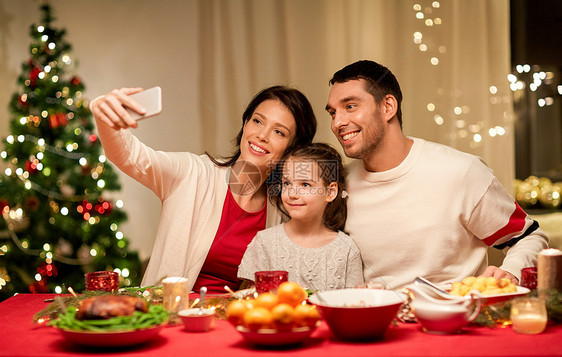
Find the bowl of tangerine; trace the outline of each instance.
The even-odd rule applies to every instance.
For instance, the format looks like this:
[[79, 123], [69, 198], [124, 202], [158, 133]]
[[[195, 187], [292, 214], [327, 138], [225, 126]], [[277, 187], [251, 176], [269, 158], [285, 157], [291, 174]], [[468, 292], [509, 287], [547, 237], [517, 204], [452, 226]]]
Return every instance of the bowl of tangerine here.
[[259, 346], [283, 346], [299, 344], [311, 335], [319, 324], [320, 316], [316, 306], [307, 304], [308, 292], [297, 283], [290, 280], [281, 284], [276, 291], [266, 292], [255, 295], [254, 298], [238, 299], [231, 302], [227, 307], [227, 319], [249, 343]]

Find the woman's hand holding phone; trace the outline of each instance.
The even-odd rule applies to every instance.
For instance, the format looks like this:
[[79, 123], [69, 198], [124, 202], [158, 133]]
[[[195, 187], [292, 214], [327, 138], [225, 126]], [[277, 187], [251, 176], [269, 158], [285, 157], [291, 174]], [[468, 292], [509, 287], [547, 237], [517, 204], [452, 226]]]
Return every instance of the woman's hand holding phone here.
[[156, 87], [146, 90], [138, 88], [127, 88], [115, 89], [103, 96], [95, 99], [91, 104], [91, 110], [95, 118], [115, 129], [128, 128], [137, 128], [137, 120], [159, 114], [161, 111], [161, 91], [160, 87]]

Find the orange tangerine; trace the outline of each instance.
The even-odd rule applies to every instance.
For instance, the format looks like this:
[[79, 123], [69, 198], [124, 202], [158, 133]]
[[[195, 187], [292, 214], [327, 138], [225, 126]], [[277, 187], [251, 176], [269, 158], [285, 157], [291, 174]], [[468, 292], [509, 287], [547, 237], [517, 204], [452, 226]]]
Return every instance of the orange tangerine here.
[[311, 327], [315, 325], [320, 318], [320, 314], [316, 306], [304, 304], [302, 304], [295, 307], [295, 321], [298, 326], [306, 326]]
[[272, 316], [270, 311], [262, 307], [255, 307], [245, 312], [243, 317], [244, 325], [248, 327], [249, 330], [255, 331], [259, 329], [266, 328], [270, 328], [272, 324]]
[[282, 282], [278, 288], [277, 293], [279, 303], [285, 303], [290, 305], [294, 307], [301, 303], [306, 299], [308, 295], [306, 291], [297, 283], [292, 281]]
[[250, 304], [243, 300], [235, 300], [231, 301], [227, 307], [226, 313], [227, 311], [227, 317], [228, 321], [235, 325], [239, 325], [243, 323], [243, 317], [246, 311], [247, 311], [251, 308], [251, 304]]
[[286, 331], [291, 330], [294, 325], [295, 317], [295, 311], [293, 307], [288, 304], [283, 303], [274, 307], [271, 311], [273, 323], [276, 328], [280, 331]]
[[266, 292], [258, 295], [254, 302], [254, 306], [266, 308], [266, 309], [271, 310], [278, 304], [278, 299], [277, 295], [274, 294], [269, 292]]

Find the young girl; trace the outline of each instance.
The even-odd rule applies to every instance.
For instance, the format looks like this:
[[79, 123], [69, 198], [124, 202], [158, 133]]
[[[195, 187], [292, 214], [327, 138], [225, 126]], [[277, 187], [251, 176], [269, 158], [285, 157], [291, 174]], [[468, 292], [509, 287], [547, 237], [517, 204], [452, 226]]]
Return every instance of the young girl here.
[[347, 215], [344, 170], [341, 157], [337, 151], [327, 144], [316, 143], [297, 149], [288, 154], [284, 162], [282, 172], [282, 187], [280, 195], [275, 196], [276, 205], [291, 219], [287, 222], [259, 232], [249, 245], [242, 259], [238, 272], [238, 278], [254, 281], [254, 272], [265, 270], [285, 270], [289, 272], [289, 279], [312, 291], [319, 291], [353, 287], [363, 281], [362, 262], [359, 250], [353, 240], [343, 232]]

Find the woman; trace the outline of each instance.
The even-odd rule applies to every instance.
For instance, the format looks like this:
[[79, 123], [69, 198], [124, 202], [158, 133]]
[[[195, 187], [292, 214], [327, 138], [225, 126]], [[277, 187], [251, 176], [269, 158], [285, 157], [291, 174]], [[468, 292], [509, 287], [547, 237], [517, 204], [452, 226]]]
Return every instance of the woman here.
[[139, 88], [126, 88], [115, 90], [93, 101], [91, 107], [98, 129], [98, 133], [108, 159], [127, 174], [155, 192], [162, 202], [161, 218], [155, 243], [148, 267], [142, 282], [143, 286], [156, 284], [163, 276], [187, 276], [190, 287], [197, 291], [203, 286], [207, 286], [209, 293], [223, 293], [225, 284], [234, 290], [239, 288], [241, 282], [236, 276], [239, 263], [248, 244], [259, 230], [281, 223], [281, 214], [267, 200], [267, 179], [275, 165], [293, 147], [311, 143], [316, 130], [316, 119], [310, 103], [302, 93], [297, 90], [281, 86], [274, 86], [261, 91], [252, 100], [242, 115], [242, 127], [236, 139], [236, 153], [222, 162], [207, 154], [199, 156], [191, 153], [171, 153], [156, 151], [143, 144], [127, 130], [119, 129], [133, 128], [137, 125], [124, 108], [128, 107], [142, 114], [142, 107], [128, 96], [143, 90]]

